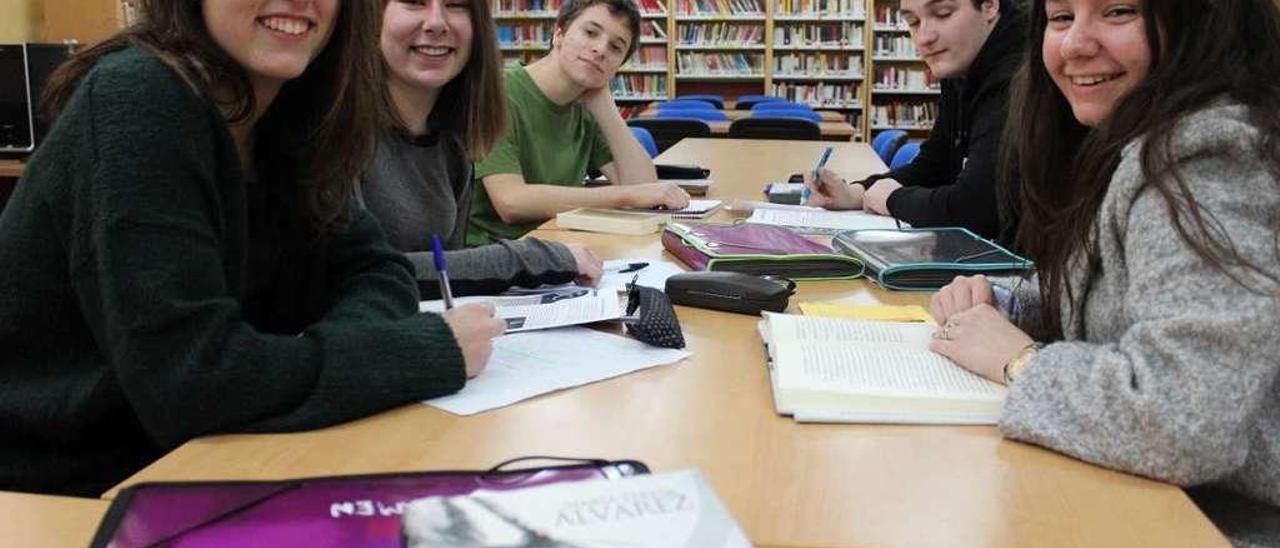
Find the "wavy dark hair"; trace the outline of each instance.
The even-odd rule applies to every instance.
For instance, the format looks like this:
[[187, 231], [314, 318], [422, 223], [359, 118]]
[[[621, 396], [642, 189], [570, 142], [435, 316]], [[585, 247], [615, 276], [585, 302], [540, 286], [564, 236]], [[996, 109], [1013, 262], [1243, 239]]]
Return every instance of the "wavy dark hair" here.
[[[502, 81], [503, 63], [497, 39], [489, 0], [469, 0], [467, 4], [473, 31], [470, 56], [463, 70], [442, 89], [429, 117], [430, 125], [440, 131], [458, 136], [465, 147], [468, 155], [473, 161], [486, 155], [503, 135], [507, 123], [506, 102]], [[400, 120], [386, 86], [383, 86], [382, 98], [387, 111], [391, 113], [393, 128], [405, 132], [405, 120]], [[384, 0], [382, 4], [384, 11], [389, 4], [400, 0]], [[383, 57], [384, 72], [390, 73]]]
[[[286, 83], [257, 123], [255, 158], [268, 159], [258, 163], [260, 181], [291, 181], [306, 207], [298, 213], [316, 231], [344, 227], [349, 220], [354, 181], [373, 154], [376, 131], [383, 126], [386, 112], [378, 98], [383, 80], [376, 39], [380, 13], [375, 2], [364, 0], [341, 0], [330, 40], [301, 76]], [[207, 30], [200, 0], [142, 0], [138, 3], [139, 23], [76, 55], [53, 73], [41, 102], [52, 120], [70, 99], [80, 81], [103, 56], [133, 46], [149, 50], [174, 69], [202, 96], [217, 103], [229, 125], [247, 120], [257, 109], [248, 73], [217, 44]]]
[[1221, 224], [1195, 202], [1172, 154], [1173, 129], [1186, 116], [1225, 96], [1248, 107], [1251, 121], [1263, 134], [1255, 154], [1280, 179], [1280, 32], [1280, 10], [1274, 0], [1142, 0], [1142, 13], [1152, 57], [1149, 75], [1129, 95], [1117, 102], [1108, 120], [1091, 129], [1080, 124], [1048, 73], [1040, 53], [1048, 20], [1043, 0], [1031, 8], [1027, 57], [1012, 84], [1009, 120], [1003, 142], [1003, 180], [1022, 183], [1004, 189], [1006, 203], [1016, 204], [1021, 213], [1015, 244], [1037, 262], [1043, 305], [1041, 319], [1049, 337], [1062, 337], [1061, 306], [1072, 298], [1065, 279], [1074, 256], [1093, 257], [1095, 249], [1090, 237], [1098, 211], [1126, 144], [1146, 136], [1140, 159], [1143, 176], [1162, 198], [1182, 240], [1201, 258], [1243, 285], [1249, 286], [1236, 272], [1241, 268], [1272, 278], [1238, 252]]

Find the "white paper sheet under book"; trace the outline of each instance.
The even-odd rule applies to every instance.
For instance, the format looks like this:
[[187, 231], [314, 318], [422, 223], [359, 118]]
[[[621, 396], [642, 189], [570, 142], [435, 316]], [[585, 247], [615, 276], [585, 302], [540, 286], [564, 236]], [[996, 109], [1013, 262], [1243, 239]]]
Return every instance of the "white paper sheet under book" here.
[[[616, 292], [572, 286], [552, 291], [522, 295], [466, 297], [454, 299], [455, 305], [480, 302], [486, 302], [494, 305], [497, 316], [507, 322], [507, 333], [544, 329], [619, 319], [623, 314]], [[420, 312], [444, 313], [445, 308], [443, 300], [420, 301]]]
[[[865, 229], [896, 229], [900, 225], [894, 218], [866, 213], [861, 211], [830, 211], [817, 208], [801, 209], [797, 207], [788, 209], [768, 208], [755, 209], [746, 222], [787, 227], [799, 232], [817, 234], [831, 234], [846, 230]], [[901, 227], [909, 228], [908, 224], [902, 222]]]
[[[601, 291], [614, 290], [620, 292], [625, 290], [625, 286], [633, 280], [638, 275], [637, 284], [643, 286], [665, 291], [665, 283], [667, 278], [686, 271], [678, 265], [668, 261], [645, 259], [605, 260], [603, 265], [605, 272], [599, 288]], [[634, 272], [618, 272], [628, 265], [636, 263], [647, 263], [646, 267]]]
[[705, 479], [695, 469], [675, 472], [576, 482], [564, 482], [510, 491], [478, 491], [467, 496], [422, 498], [409, 503], [404, 514], [402, 530], [407, 547], [415, 548], [446, 546], [502, 546], [666, 548], [671, 547], [710, 548], [746, 548], [751, 544]]
[[544, 393], [585, 384], [656, 366], [674, 363], [690, 355], [688, 351], [653, 347], [632, 339], [579, 327], [569, 327], [527, 333], [509, 334], [495, 339], [492, 356], [484, 372], [477, 377], [468, 381], [462, 390], [454, 394], [429, 400], [424, 403], [454, 414], [469, 415], [506, 406]]

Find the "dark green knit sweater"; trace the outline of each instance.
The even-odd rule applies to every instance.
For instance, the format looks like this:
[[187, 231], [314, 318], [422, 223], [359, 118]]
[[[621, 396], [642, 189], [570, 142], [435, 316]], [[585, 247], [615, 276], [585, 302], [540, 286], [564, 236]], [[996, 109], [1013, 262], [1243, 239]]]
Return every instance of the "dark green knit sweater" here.
[[218, 111], [152, 55], [133, 48], [107, 56], [85, 77], [46, 141], [30, 162], [0, 222], [0, 489], [95, 495], [184, 441], [209, 433], [307, 430], [361, 417], [398, 405], [459, 390], [465, 379], [461, 352], [440, 316], [416, 314], [416, 289], [410, 263], [387, 246], [376, 224], [363, 212], [356, 213], [348, 230], [322, 237], [291, 229], [292, 186], [283, 181], [246, 182], [235, 146]]

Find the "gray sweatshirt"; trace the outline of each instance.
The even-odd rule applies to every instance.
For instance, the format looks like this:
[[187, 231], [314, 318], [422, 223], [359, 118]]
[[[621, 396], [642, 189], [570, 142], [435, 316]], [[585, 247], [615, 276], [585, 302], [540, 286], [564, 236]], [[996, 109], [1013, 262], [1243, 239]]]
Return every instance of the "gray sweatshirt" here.
[[452, 290], [457, 295], [498, 293], [514, 285], [530, 287], [571, 282], [577, 277], [576, 263], [568, 248], [562, 244], [528, 238], [517, 241], [504, 240], [494, 244], [463, 250], [473, 188], [472, 167], [459, 141], [451, 136], [413, 138], [391, 133], [379, 140], [375, 159], [360, 181], [361, 201], [378, 219], [392, 246], [405, 253], [415, 268], [423, 298], [439, 298], [439, 289], [431, 252], [431, 234], [440, 234], [447, 250], [446, 257]]
[[[1073, 298], [1061, 313], [1065, 339], [1042, 348], [1010, 388], [1000, 426], [1007, 437], [1042, 445], [1099, 465], [1184, 486], [1209, 517], [1237, 544], [1280, 545], [1280, 328], [1280, 290], [1275, 282], [1235, 266], [1229, 270], [1254, 287], [1252, 292], [1201, 260], [1180, 238], [1160, 194], [1146, 185], [1139, 159], [1141, 139], [1125, 148], [1094, 225], [1097, 254], [1089, 268], [1082, 259], [1068, 276]], [[1280, 182], [1256, 157], [1255, 147], [1263, 135], [1249, 122], [1244, 107], [1221, 104], [1190, 116], [1178, 126], [1173, 143], [1183, 180], [1196, 203], [1214, 218], [1239, 252], [1273, 276], [1280, 276], [1277, 242]], [[1016, 288], [1013, 320], [1034, 336], [1038, 301], [1034, 282]]]

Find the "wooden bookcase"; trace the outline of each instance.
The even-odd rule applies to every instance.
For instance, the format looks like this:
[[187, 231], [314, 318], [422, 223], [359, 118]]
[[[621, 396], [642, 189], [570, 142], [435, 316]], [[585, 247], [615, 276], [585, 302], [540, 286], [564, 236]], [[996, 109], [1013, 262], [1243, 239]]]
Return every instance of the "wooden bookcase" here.
[[[732, 97], [744, 94], [772, 94], [812, 105], [817, 108], [842, 112], [855, 129], [855, 137], [864, 140], [885, 129], [904, 129], [922, 138], [932, 126], [940, 92], [926, 65], [916, 55], [906, 27], [898, 20], [895, 0], [637, 0], [643, 15], [641, 50], [617, 76], [612, 87], [625, 115], [644, 109], [649, 103], [694, 93], [714, 93]], [[531, 61], [546, 54], [556, 15], [562, 0], [493, 0], [504, 56], [509, 63]], [[664, 67], [660, 51], [666, 50]]]
[[110, 36], [131, 21], [133, 16], [133, 0], [41, 0], [42, 25], [37, 34], [39, 40], [46, 42], [76, 41], [85, 44], [92, 44]]

